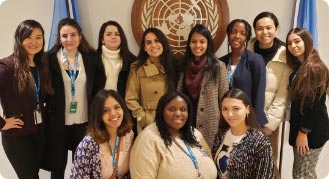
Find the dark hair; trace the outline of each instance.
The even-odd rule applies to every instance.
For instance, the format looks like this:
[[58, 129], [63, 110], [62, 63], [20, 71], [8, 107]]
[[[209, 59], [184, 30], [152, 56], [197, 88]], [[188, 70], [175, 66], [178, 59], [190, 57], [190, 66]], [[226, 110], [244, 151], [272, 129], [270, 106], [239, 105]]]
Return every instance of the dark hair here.
[[60, 39], [61, 38], [60, 34], [60, 30], [65, 26], [70, 26], [76, 29], [81, 38], [78, 48], [79, 52], [86, 53], [91, 52], [95, 52], [95, 50], [88, 42], [85, 38], [81, 28], [77, 21], [71, 18], [65, 18], [61, 20], [60, 20], [58, 24], [57, 32], [57, 36], [55, 44], [51, 51], [58, 51], [62, 46]]
[[109, 135], [106, 129], [106, 127], [103, 121], [103, 114], [104, 106], [105, 102], [108, 97], [113, 97], [120, 105], [123, 110], [123, 120], [119, 128], [118, 129], [117, 135], [121, 137], [122, 136], [123, 136], [127, 133], [132, 130], [132, 124], [130, 112], [127, 107], [124, 100], [123, 99], [120, 95], [120, 94], [113, 90], [109, 90], [103, 89], [96, 94], [92, 102], [90, 109], [89, 122], [87, 132], [90, 136], [92, 136], [96, 143], [102, 143], [108, 140], [110, 136]]
[[293, 55], [291, 53], [288, 49], [288, 39], [289, 35], [293, 33], [299, 36], [303, 41], [305, 46], [304, 58], [306, 61], [313, 52], [314, 54], [313, 39], [310, 33], [306, 29], [302, 28], [293, 28], [287, 33], [286, 40], [287, 48], [286, 52], [287, 64], [291, 66], [291, 67], [295, 69], [301, 65], [300, 61]]
[[193, 113], [193, 109], [192, 104], [189, 98], [184, 94], [180, 92], [176, 91], [171, 91], [166, 93], [160, 98], [156, 109], [155, 122], [158, 128], [161, 137], [164, 141], [164, 145], [165, 144], [167, 148], [172, 144], [172, 137], [168, 129], [168, 127], [165, 121], [164, 116], [164, 110], [167, 104], [173, 100], [175, 98], [179, 96], [179, 97], [183, 98], [187, 105], [188, 111], [188, 116], [187, 120], [185, 124], [180, 130], [180, 131], [182, 135], [182, 139], [192, 146], [196, 146], [201, 147], [201, 146], [197, 141], [194, 135], [194, 128], [192, 127]]
[[123, 30], [119, 23], [118, 23], [115, 21], [108, 21], [104, 23], [103, 23], [100, 29], [98, 39], [98, 46], [97, 51], [100, 55], [102, 52], [102, 42], [106, 28], [111, 25], [117, 27], [121, 41], [120, 46], [120, 56], [121, 56], [123, 61], [131, 61], [135, 59], [131, 59], [132, 57], [135, 58], [135, 55], [129, 50], [128, 45], [127, 39]]
[[29, 61], [27, 53], [22, 44], [24, 40], [30, 36], [35, 29], [39, 29], [42, 31], [43, 39], [43, 43], [42, 48], [39, 52], [34, 55], [34, 62], [38, 68], [40, 73], [41, 88], [44, 92], [49, 94], [53, 93], [53, 90], [50, 81], [48, 73], [48, 63], [45, 57], [44, 48], [45, 43], [44, 36], [44, 31], [40, 23], [34, 20], [26, 20], [21, 22], [16, 29], [14, 36], [15, 39], [13, 55], [15, 59], [15, 71], [14, 73], [18, 83], [17, 87], [19, 92], [21, 92], [26, 89], [34, 89], [34, 81], [30, 73], [29, 65]]
[[[250, 106], [249, 107], [250, 111], [248, 117], [246, 117], [246, 125], [251, 126], [249, 127], [260, 129], [260, 127], [257, 122], [256, 120], [256, 116], [251, 103], [247, 95], [241, 90], [236, 88], [232, 88], [232, 89], [226, 92], [222, 98], [221, 103], [222, 103], [225, 98], [232, 98], [234, 99], [241, 100], [246, 107]], [[222, 106], [220, 106], [221, 113], [221, 117], [219, 123], [219, 128], [223, 129], [227, 129], [230, 128], [229, 124], [226, 122], [222, 114]]]
[[208, 58], [207, 63], [204, 69], [204, 74], [208, 74], [208, 72], [212, 80], [216, 80], [216, 74], [218, 69], [218, 65], [216, 56], [215, 56], [213, 40], [210, 32], [207, 27], [201, 24], [196, 24], [191, 30], [189, 33], [186, 49], [182, 64], [183, 71], [186, 71], [189, 66], [190, 62], [194, 59], [194, 55], [189, 45], [191, 41], [192, 36], [196, 33], [200, 34], [206, 38], [207, 40], [207, 49], [204, 55]]
[[[317, 97], [321, 98], [322, 95], [326, 92], [329, 81], [329, 74], [327, 66], [323, 62], [320, 58], [318, 51], [314, 49], [313, 44], [313, 40], [311, 35], [307, 29], [303, 28], [294, 28], [289, 31], [286, 38], [287, 49], [286, 52], [287, 63], [293, 68], [295, 69], [299, 68], [298, 73], [304, 75], [297, 75], [295, 80], [291, 85], [291, 99], [301, 98], [301, 102], [300, 111], [301, 113], [306, 99], [311, 100], [311, 106]], [[305, 48], [304, 56], [304, 60], [302, 63], [296, 58], [298, 57], [293, 56], [289, 50], [288, 38], [290, 34], [295, 34], [303, 40]]]
[[278, 18], [271, 12], [265, 12], [267, 11], [263, 12], [262, 12], [256, 16], [253, 22], [253, 27], [255, 30], [257, 21], [263, 18], [267, 17], [273, 20], [275, 27], [276, 28], [278, 28], [279, 24]]
[[230, 35], [232, 32], [232, 30], [234, 26], [236, 23], [240, 23], [244, 24], [246, 33], [247, 33], [246, 36], [246, 40], [245, 44], [247, 47], [247, 44], [251, 37], [252, 33], [250, 24], [245, 20], [243, 19], [234, 19], [236, 20], [232, 20], [228, 25], [226, 31], [227, 35]]
[[171, 90], [175, 89], [175, 87], [174, 83], [175, 79], [174, 74], [175, 76], [175, 71], [173, 65], [175, 59], [172, 52], [166, 37], [161, 30], [160, 30], [156, 28], [149, 28], [144, 31], [142, 38], [142, 41], [140, 45], [140, 49], [139, 53], [137, 57], [137, 62], [135, 66], [132, 68], [136, 70], [136, 71], [146, 63], [147, 59], [149, 56], [147, 52], [145, 50], [145, 38], [147, 34], [152, 33], [156, 36], [160, 43], [162, 44], [163, 50], [162, 54], [160, 56], [160, 64], [164, 67], [167, 77], [168, 89]]

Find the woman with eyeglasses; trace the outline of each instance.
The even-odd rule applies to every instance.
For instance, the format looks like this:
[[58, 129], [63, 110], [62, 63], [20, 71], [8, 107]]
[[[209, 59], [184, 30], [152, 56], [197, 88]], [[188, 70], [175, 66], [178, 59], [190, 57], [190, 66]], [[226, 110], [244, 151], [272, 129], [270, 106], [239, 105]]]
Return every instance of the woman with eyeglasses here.
[[235, 19], [229, 23], [227, 28], [228, 44], [228, 49], [231, 49], [231, 52], [224, 56], [220, 58], [226, 65], [228, 73], [229, 87], [230, 89], [237, 88], [243, 91], [248, 96], [255, 111], [258, 124], [263, 127], [268, 121], [264, 111], [265, 90], [266, 78], [266, 70], [264, 61], [262, 56], [258, 54], [252, 52], [246, 49], [246, 46], [251, 36], [251, 28], [250, 24], [246, 21], [242, 19]]

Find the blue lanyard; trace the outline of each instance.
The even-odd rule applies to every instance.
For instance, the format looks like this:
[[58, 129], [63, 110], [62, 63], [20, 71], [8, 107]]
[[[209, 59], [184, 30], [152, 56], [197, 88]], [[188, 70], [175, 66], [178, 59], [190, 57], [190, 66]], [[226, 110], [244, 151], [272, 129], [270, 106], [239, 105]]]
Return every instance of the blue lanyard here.
[[[234, 72], [232, 70], [231, 66], [232, 60], [230, 56], [229, 62], [227, 67], [228, 75], [228, 79], [229, 89], [232, 89], [233, 87], [233, 76]], [[236, 68], [237, 68], [240, 61], [240, 58], [236, 66]]]
[[189, 154], [186, 153], [188, 156], [192, 161], [196, 170], [199, 170], [198, 164], [197, 160], [190, 147], [186, 141], [184, 141], [185, 144], [188, 150]]
[[295, 79], [298, 73], [300, 68], [298, 68], [291, 80], [292, 83]]
[[178, 143], [175, 138], [173, 138], [173, 142], [189, 157], [192, 161], [196, 170], [197, 170], [197, 171], [199, 175], [199, 168], [197, 160], [190, 147], [186, 141], [184, 139], [184, 145], [185, 143], [187, 150], [188, 148], [188, 152], [185, 151]]
[[78, 60], [78, 52], [76, 53], [74, 61], [74, 66], [73, 70], [71, 70], [69, 61], [64, 50], [62, 50], [62, 54], [64, 58], [66, 58], [67, 63], [68, 67], [69, 75], [71, 79], [71, 94], [73, 98], [75, 95], [75, 83], [77, 70]]
[[[40, 91], [40, 85], [41, 87], [40, 82], [40, 78], [39, 71], [37, 68], [37, 80], [36, 80], [33, 78], [34, 80], [34, 85], [36, 92], [35, 90], [35, 95], [37, 106], [39, 106], [40, 98], [39, 99]], [[30, 67], [30, 69], [32, 75], [32, 71]], [[31, 76], [33, 77], [33, 75]]]
[[119, 167], [116, 167], [117, 161], [118, 163], [116, 153], [117, 153], [119, 142], [119, 138], [117, 135], [115, 142], [114, 150], [111, 150], [113, 158], [113, 163], [112, 161], [113, 169], [117, 168], [116, 169], [116, 178], [120, 177], [119, 176]]

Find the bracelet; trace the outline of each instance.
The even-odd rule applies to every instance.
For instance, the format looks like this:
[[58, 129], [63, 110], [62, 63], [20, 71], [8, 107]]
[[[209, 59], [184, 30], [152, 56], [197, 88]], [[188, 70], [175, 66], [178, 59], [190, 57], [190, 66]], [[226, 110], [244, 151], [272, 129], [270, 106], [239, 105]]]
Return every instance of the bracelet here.
[[307, 134], [300, 131], [298, 131], [298, 136], [302, 137], [307, 138]]

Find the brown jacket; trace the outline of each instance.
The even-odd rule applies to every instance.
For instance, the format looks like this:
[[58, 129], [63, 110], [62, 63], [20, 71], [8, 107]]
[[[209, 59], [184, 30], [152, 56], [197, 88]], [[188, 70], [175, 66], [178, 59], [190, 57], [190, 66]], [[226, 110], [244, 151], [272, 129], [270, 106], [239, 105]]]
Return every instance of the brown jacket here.
[[154, 121], [155, 113], [159, 98], [166, 93], [167, 89], [167, 76], [163, 67], [164, 66], [157, 66], [151, 63], [148, 59], [145, 64], [136, 71], [134, 67], [138, 61], [132, 63], [126, 87], [126, 93], [125, 100], [128, 108], [132, 111], [133, 117], [137, 118], [138, 123], [137, 125], [138, 133], [145, 127], [150, 124]]
[[[219, 104], [223, 95], [227, 92], [228, 88], [228, 80], [227, 71], [223, 62], [217, 60], [216, 66], [217, 64], [218, 68], [216, 76], [216, 80], [211, 80], [209, 75], [203, 73], [203, 76], [197, 110], [196, 124], [196, 128], [200, 131], [206, 140], [211, 149], [212, 148], [215, 137], [218, 130], [218, 125], [220, 117], [220, 113]], [[183, 79], [185, 74], [181, 74], [180, 78], [178, 82], [177, 88], [178, 92], [183, 90]]]

